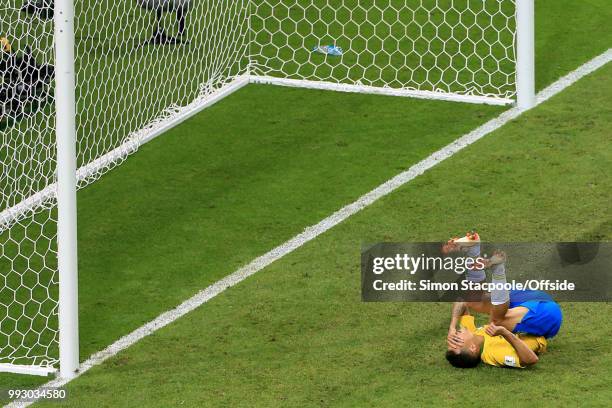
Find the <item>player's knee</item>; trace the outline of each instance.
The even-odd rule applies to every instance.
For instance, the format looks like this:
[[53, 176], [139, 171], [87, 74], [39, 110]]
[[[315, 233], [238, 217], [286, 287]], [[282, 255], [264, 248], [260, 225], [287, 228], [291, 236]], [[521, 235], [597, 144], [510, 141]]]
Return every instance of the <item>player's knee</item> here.
[[491, 319], [491, 323], [492, 323], [498, 326], [503, 326], [504, 319], [496, 316], [492, 316]]

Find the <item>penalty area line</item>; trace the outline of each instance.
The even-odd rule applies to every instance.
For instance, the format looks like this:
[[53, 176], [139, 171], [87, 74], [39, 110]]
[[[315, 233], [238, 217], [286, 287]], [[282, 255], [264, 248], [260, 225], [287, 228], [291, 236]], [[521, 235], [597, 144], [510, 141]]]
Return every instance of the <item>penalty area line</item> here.
[[[508, 110], [427, 157], [423, 160], [362, 196], [354, 202], [342, 208], [313, 226], [308, 227], [301, 233], [247, 264], [231, 274], [202, 290], [175, 308], [163, 313], [153, 320], [121, 338], [103, 350], [94, 354], [81, 363], [79, 371], [74, 378], [56, 378], [46, 383], [39, 388], [59, 388], [132, 345], [149, 335], [177, 320], [221, 293], [297, 249], [393, 191], [404, 185], [451, 156], [521, 115], [525, 111], [515, 107]], [[584, 77], [600, 68], [612, 60], [612, 48], [581, 66], [538, 93], [536, 106], [544, 102]], [[35, 400], [10, 402], [5, 408], [29, 407]]]

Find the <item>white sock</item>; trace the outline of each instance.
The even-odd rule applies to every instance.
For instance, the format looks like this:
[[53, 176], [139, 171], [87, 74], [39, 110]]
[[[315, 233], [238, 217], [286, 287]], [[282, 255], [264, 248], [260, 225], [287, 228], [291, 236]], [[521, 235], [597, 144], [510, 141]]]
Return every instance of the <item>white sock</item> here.
[[[474, 282], [481, 282], [486, 279], [486, 274], [484, 270], [471, 269], [467, 271], [467, 280]], [[480, 256], [480, 243], [479, 243], [471, 247], [467, 248], [466, 253], [466, 257], [476, 258]]]
[[479, 243], [467, 248], [466, 253], [466, 255], [469, 257], [477, 258], [476, 257], [480, 256], [480, 252], [481, 248], [480, 247], [480, 243]]
[[[503, 264], [494, 265], [492, 269], [492, 283], [497, 286], [498, 285], [506, 284], [505, 264], [501, 263]], [[494, 305], [500, 305], [505, 303], [509, 301], [509, 291], [506, 289], [502, 289], [494, 288], [491, 292], [491, 303]]]

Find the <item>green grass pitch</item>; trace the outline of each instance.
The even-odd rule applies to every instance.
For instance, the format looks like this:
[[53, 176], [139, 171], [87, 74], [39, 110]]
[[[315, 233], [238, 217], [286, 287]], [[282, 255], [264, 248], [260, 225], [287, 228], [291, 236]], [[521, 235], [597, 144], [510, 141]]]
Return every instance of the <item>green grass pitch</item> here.
[[[430, 240], [446, 238], [449, 230], [463, 230], [465, 225], [479, 225], [482, 234], [497, 240], [608, 239], [612, 237], [608, 199], [612, 185], [605, 175], [610, 172], [609, 120], [601, 120], [611, 111], [605, 100], [612, 87], [610, 66], [543, 106], [512, 123], [329, 232], [172, 325], [132, 347], [66, 387], [72, 397], [65, 406], [172, 406], [182, 404], [193, 406], [394, 406], [410, 401], [416, 405], [441, 405], [462, 402], [480, 403], [487, 395], [518, 395], [542, 405], [558, 404], [604, 406], [609, 397], [610, 331], [605, 318], [611, 312], [609, 304], [563, 304], [566, 318], [563, 329], [537, 367], [524, 371], [483, 367], [467, 372], [450, 367], [443, 358], [449, 304], [362, 304], [359, 292], [359, 246], [362, 240]], [[179, 255], [166, 252], [148, 262], [150, 273], [140, 272], [154, 283], [133, 282], [134, 287], [126, 289], [138, 297], [160, 298], [149, 290], [163, 281], [165, 258]], [[185, 263], [201, 265], [196, 271], [214, 271], [207, 261], [209, 250], [180, 251]], [[221, 266], [229, 264], [241, 245], [218, 237], [217, 246], [230, 250]], [[269, 223], [259, 229], [247, 228], [263, 238], [243, 237], [252, 247], [266, 238]], [[166, 273], [185, 275], [176, 260]], [[200, 236], [191, 222], [185, 240]], [[576, 108], [575, 101], [587, 98], [596, 103]], [[478, 161], [480, 173], [455, 171], [473, 166]], [[260, 197], [261, 208], [268, 205], [267, 197]], [[129, 272], [128, 267], [110, 264], [114, 268]], [[501, 400], [499, 405], [515, 405], [513, 401]], [[145, 236], [170, 236], [160, 231]], [[195, 241], [194, 246], [205, 247], [205, 241]], [[302, 215], [303, 209], [284, 209]], [[107, 274], [113, 285], [124, 287]], [[589, 390], [588, 398], [576, 390]], [[255, 216], [261, 223], [268, 217]], [[136, 302], [142, 310], [146, 302]]]
[[[608, 66], [444, 163], [186, 317], [146, 339], [70, 384], [68, 406], [344, 406], [447, 405], [498, 398], [499, 405], [517, 405], [508, 395], [518, 395], [539, 405], [576, 405], [605, 406], [610, 397], [609, 304], [564, 304], [565, 326], [537, 367], [523, 372], [483, 367], [469, 372], [454, 370], [442, 359], [448, 304], [362, 304], [359, 299], [359, 248], [362, 241], [440, 240], [475, 225], [490, 240], [611, 240], [610, 206], [610, 146], [612, 67]], [[503, 108], [258, 86], [249, 86], [147, 145], [116, 170], [79, 193], [81, 359], [83, 359], [326, 216], [446, 144], [502, 112]], [[537, 12], [537, 68], [539, 89], [610, 47], [612, 36], [606, 29], [612, 17], [606, 0], [574, 3], [539, 1]], [[0, 374], [1, 388], [32, 387], [43, 383], [40, 378]], [[479, 172], [456, 172], [476, 166]]]

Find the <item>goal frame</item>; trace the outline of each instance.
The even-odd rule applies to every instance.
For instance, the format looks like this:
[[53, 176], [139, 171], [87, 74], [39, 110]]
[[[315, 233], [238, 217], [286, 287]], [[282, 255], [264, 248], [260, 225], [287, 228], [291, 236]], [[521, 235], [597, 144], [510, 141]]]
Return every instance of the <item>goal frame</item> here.
[[498, 105], [516, 104], [519, 109], [526, 110], [535, 107], [534, 0], [516, 0], [516, 100], [483, 96], [465, 95], [428, 91], [409, 90], [298, 79], [251, 75], [248, 67], [246, 74], [239, 76], [203, 100], [198, 100], [167, 121], [136, 140], [129, 139], [121, 146], [77, 170], [76, 137], [75, 57], [74, 0], [55, 0], [54, 26], [56, 65], [55, 74], [56, 116], [57, 182], [15, 206], [0, 212], [0, 227], [9, 225], [22, 214], [36, 207], [48, 197], [56, 196], [58, 209], [57, 241], [58, 245], [59, 295], [59, 370], [48, 367], [0, 364], [0, 372], [39, 375], [58, 373], [63, 378], [71, 378], [78, 374], [79, 362], [77, 228], [76, 188], [78, 182], [89, 177], [108, 165], [122, 158], [133, 149], [134, 144], [141, 145], [250, 83], [266, 84], [327, 90], [385, 95]]

